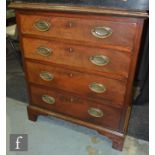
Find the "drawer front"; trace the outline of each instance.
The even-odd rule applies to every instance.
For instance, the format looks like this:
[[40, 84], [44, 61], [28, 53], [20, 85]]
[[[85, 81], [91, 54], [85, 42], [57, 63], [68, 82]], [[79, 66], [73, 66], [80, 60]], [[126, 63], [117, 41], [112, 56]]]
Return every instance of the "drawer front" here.
[[31, 93], [31, 104], [39, 107], [47, 109], [47, 110], [59, 113], [72, 117], [88, 122], [99, 125], [107, 127], [114, 129], [117, 129], [119, 125], [121, 110], [117, 108], [112, 108], [104, 105], [100, 105], [96, 103], [80, 99], [80, 98], [73, 96], [69, 95], [65, 95], [65, 94], [61, 92], [57, 92], [54, 90], [45, 89], [34, 86], [32, 86], [30, 87]]
[[94, 18], [89, 18], [86, 16], [79, 17], [74, 14], [72, 17], [67, 17], [67, 15], [59, 14], [59, 16], [56, 16], [55, 17], [53, 13], [47, 15], [19, 14], [21, 28], [21, 32], [24, 34], [38, 35], [46, 37], [51, 37], [61, 39], [67, 39], [77, 41], [81, 41], [81, 43], [86, 43], [91, 45], [100, 46], [123, 47], [127, 50], [131, 50], [133, 45], [135, 31], [136, 29], [136, 23], [131, 23], [123, 21], [123, 17], [121, 22], [117, 22], [117, 17], [110, 17], [111, 21], [106, 18], [98, 16], [94, 16]]
[[24, 55], [26, 58], [30, 58], [54, 63], [63, 65], [67, 65], [71, 67], [76, 67], [89, 70], [92, 71], [104, 72], [111, 73], [125, 77], [128, 77], [129, 66], [130, 62], [130, 54], [122, 52], [117, 52], [119, 51], [107, 49], [93, 48], [71, 44], [66, 44], [62, 42], [53, 41], [49, 41], [37, 39], [28, 38], [24, 38], [22, 39], [24, 50]]
[[26, 63], [28, 74], [28, 78], [30, 82], [54, 88], [56, 88], [81, 95], [85, 97], [96, 98], [101, 101], [103, 101], [103, 99], [106, 99], [112, 102], [116, 102], [117, 104], [122, 105], [124, 100], [125, 90], [125, 86], [124, 82], [121, 81], [104, 78], [103, 76], [96, 76], [92, 74], [87, 74], [70, 70], [66, 69], [59, 68], [55, 66], [49, 66], [37, 63], [35, 63], [27, 61]]

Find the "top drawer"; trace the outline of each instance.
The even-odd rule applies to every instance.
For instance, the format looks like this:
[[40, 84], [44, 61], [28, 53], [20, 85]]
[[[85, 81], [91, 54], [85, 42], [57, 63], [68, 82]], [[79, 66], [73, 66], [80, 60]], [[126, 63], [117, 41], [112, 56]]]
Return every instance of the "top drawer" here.
[[39, 36], [56, 38], [57, 39], [66, 39], [72, 41], [77, 41], [82, 43], [83, 44], [88, 44], [98, 46], [114, 48], [118, 48], [122, 50], [126, 50], [129, 51], [132, 49], [136, 27], [136, 22], [137, 21], [124, 18], [111, 17], [97, 16], [93, 16], [81, 15], [81, 16], [73, 14], [74, 15], [60, 14], [56, 14], [52, 13], [46, 14], [42, 13], [41, 15], [35, 14], [24, 14], [20, 13], [19, 16], [21, 28], [21, 32], [24, 34], [39, 35]]

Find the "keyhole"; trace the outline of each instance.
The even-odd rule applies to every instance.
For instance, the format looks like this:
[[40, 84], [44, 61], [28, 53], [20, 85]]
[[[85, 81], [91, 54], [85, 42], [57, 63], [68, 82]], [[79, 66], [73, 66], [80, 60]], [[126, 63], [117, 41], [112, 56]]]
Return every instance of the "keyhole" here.
[[73, 48], [69, 48], [69, 53], [72, 53], [73, 52]]
[[70, 98], [70, 102], [73, 102], [75, 100], [72, 98]]
[[69, 73], [69, 77], [73, 77], [73, 74], [71, 73]]
[[73, 22], [70, 21], [68, 24], [68, 25], [71, 29], [73, 26]]

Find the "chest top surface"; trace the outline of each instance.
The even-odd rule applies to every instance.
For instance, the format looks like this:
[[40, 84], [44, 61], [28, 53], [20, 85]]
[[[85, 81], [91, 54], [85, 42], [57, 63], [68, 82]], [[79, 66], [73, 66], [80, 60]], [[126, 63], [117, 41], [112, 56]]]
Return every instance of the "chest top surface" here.
[[135, 0], [137, 1], [133, 0], [14, 0], [12, 1], [16, 2], [20, 3], [18, 2], [31, 3], [44, 3], [57, 4], [64, 5], [85, 6], [89, 6], [104, 7], [120, 9], [132, 10], [136, 10], [143, 11], [149, 10], [149, 0]]

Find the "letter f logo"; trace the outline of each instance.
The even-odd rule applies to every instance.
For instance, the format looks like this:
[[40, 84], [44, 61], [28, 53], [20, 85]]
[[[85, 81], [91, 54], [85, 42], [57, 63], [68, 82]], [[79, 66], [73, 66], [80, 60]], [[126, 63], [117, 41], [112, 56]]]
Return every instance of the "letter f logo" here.
[[19, 146], [20, 141], [18, 140], [24, 138], [22, 136], [18, 136], [16, 142], [16, 148], [14, 149], [19, 150], [20, 149]]

